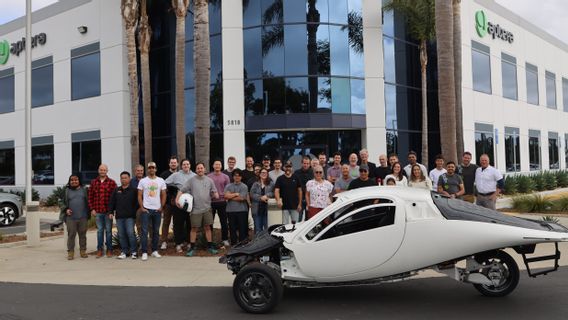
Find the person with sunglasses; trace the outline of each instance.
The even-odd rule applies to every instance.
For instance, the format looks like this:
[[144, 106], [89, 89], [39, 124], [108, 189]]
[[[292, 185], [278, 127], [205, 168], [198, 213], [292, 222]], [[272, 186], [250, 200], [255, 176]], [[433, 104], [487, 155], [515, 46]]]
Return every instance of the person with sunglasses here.
[[361, 164], [359, 167], [359, 177], [351, 181], [348, 188], [350, 190], [371, 186], [377, 186], [377, 183], [375, 179], [370, 179], [369, 176], [369, 167], [365, 164]]
[[333, 185], [329, 181], [325, 179], [323, 167], [318, 165], [313, 168], [314, 175], [314, 179], [308, 181], [306, 185], [306, 195], [307, 207], [308, 207], [306, 220], [311, 218], [330, 204], [332, 200], [331, 196], [333, 189]]

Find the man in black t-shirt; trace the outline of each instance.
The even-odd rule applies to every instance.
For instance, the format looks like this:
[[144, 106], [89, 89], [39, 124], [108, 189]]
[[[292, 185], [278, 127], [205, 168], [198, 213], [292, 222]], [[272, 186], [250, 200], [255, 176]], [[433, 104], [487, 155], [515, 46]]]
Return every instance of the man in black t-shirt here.
[[475, 197], [474, 195], [475, 191], [474, 187], [475, 179], [475, 173], [478, 167], [477, 165], [471, 162], [472, 158], [472, 154], [467, 151], [463, 153], [462, 160], [462, 164], [458, 168], [457, 173], [462, 177], [464, 185], [465, 191], [464, 196], [463, 194], [462, 199], [468, 202], [473, 203], [475, 202]]
[[289, 224], [290, 222], [294, 224], [299, 221], [299, 212], [302, 208], [301, 198], [302, 200], [302, 186], [298, 177], [292, 173], [292, 164], [287, 163], [284, 168], [284, 175], [281, 176], [276, 180], [274, 192], [278, 207], [282, 208], [282, 220], [284, 224]]
[[351, 190], [364, 187], [373, 186], [377, 186], [375, 179], [370, 179], [369, 176], [369, 167], [365, 164], [361, 164], [359, 167], [359, 174], [360, 174], [358, 178], [351, 181], [349, 185], [348, 190]]

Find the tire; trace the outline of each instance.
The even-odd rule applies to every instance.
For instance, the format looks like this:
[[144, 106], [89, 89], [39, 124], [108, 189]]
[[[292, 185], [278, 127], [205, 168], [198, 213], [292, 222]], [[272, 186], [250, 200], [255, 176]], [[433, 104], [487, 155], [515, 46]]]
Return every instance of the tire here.
[[16, 220], [18, 216], [17, 208], [13, 205], [8, 203], [3, 203], [1, 204], [0, 205], [0, 227], [4, 226], [5, 227], [12, 225]]
[[257, 314], [267, 313], [275, 308], [282, 298], [283, 294], [283, 288], [282, 281], [279, 274], [273, 269], [261, 263], [255, 262], [243, 267], [234, 279], [233, 286], [233, 292], [234, 298], [238, 305], [246, 312]]
[[491, 268], [480, 270], [481, 273], [491, 278], [491, 274], [497, 277], [503, 277], [498, 286], [491, 285], [491, 286], [480, 284], [474, 284], [474, 287], [482, 294], [489, 297], [502, 297], [508, 295], [517, 287], [519, 280], [519, 269], [517, 264], [511, 256], [505, 252], [498, 249], [497, 251], [489, 252], [478, 255], [475, 258], [477, 262], [483, 265], [490, 265], [495, 263], [495, 266]]

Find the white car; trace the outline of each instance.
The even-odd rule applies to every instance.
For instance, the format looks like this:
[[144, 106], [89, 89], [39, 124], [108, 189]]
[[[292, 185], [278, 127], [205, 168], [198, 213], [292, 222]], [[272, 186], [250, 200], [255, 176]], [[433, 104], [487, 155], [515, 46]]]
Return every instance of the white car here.
[[[426, 190], [397, 187], [368, 187], [341, 193], [334, 203], [309, 220], [295, 225], [280, 225], [271, 227], [267, 232], [257, 235], [253, 241], [232, 247], [220, 260], [236, 275], [233, 285], [234, 298], [240, 307], [250, 313], [264, 313], [273, 309], [282, 297], [284, 287], [316, 287], [371, 284], [412, 278], [421, 270], [432, 268], [465, 283], [471, 283], [483, 294], [489, 296], [505, 296], [514, 290], [519, 280], [519, 269], [514, 259], [502, 249], [510, 247], [523, 256], [530, 277], [557, 270], [559, 257], [558, 242], [568, 241], [568, 228], [554, 223], [513, 217], [460, 200], [446, 198]], [[542, 257], [526, 257], [535, 251], [536, 243], [555, 243], [555, 254]], [[536, 272], [530, 268], [529, 263], [546, 260], [553, 262], [552, 268]], [[455, 264], [465, 260], [464, 268]]]

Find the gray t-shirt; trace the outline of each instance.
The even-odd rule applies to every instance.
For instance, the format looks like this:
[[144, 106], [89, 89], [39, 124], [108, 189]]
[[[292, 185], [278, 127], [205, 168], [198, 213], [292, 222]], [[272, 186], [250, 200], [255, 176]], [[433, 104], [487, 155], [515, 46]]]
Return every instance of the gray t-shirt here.
[[183, 193], [190, 193], [193, 197], [193, 208], [190, 214], [195, 214], [204, 213], [211, 209], [211, 201], [212, 193], [216, 193], [217, 190], [212, 179], [206, 176], [201, 176], [197, 175], [187, 181], [180, 190]]
[[170, 185], [174, 185], [179, 189], [181, 189], [187, 181], [195, 176], [196, 176], [196, 174], [190, 170], [187, 174], [182, 170], [183, 171], [178, 171], [172, 174], [165, 180], [166, 184]]
[[460, 191], [460, 189], [459, 185], [464, 183], [463, 182], [462, 177], [457, 174], [449, 175], [446, 172], [439, 177], [438, 182], [438, 186], [442, 186], [443, 190], [449, 193], [450, 194], [455, 194]]
[[335, 181], [335, 184], [334, 188], [335, 192], [340, 191], [347, 191], [350, 183], [353, 179], [349, 178], [348, 180], [344, 180], [342, 176]]
[[[234, 184], [236, 183], [231, 183], [225, 186], [224, 193], [230, 192], [231, 193], [239, 193], [241, 198], [246, 199], [248, 194], [248, 188], [246, 184], [242, 183]], [[243, 212], [248, 211], [248, 202], [244, 201], [227, 200], [226, 212]]]
[[74, 189], [68, 188], [67, 190], [68, 202], [68, 206], [72, 211], [72, 215], [68, 217], [74, 220], [79, 220], [83, 218], [88, 218], [88, 205], [85, 191], [81, 188]]

